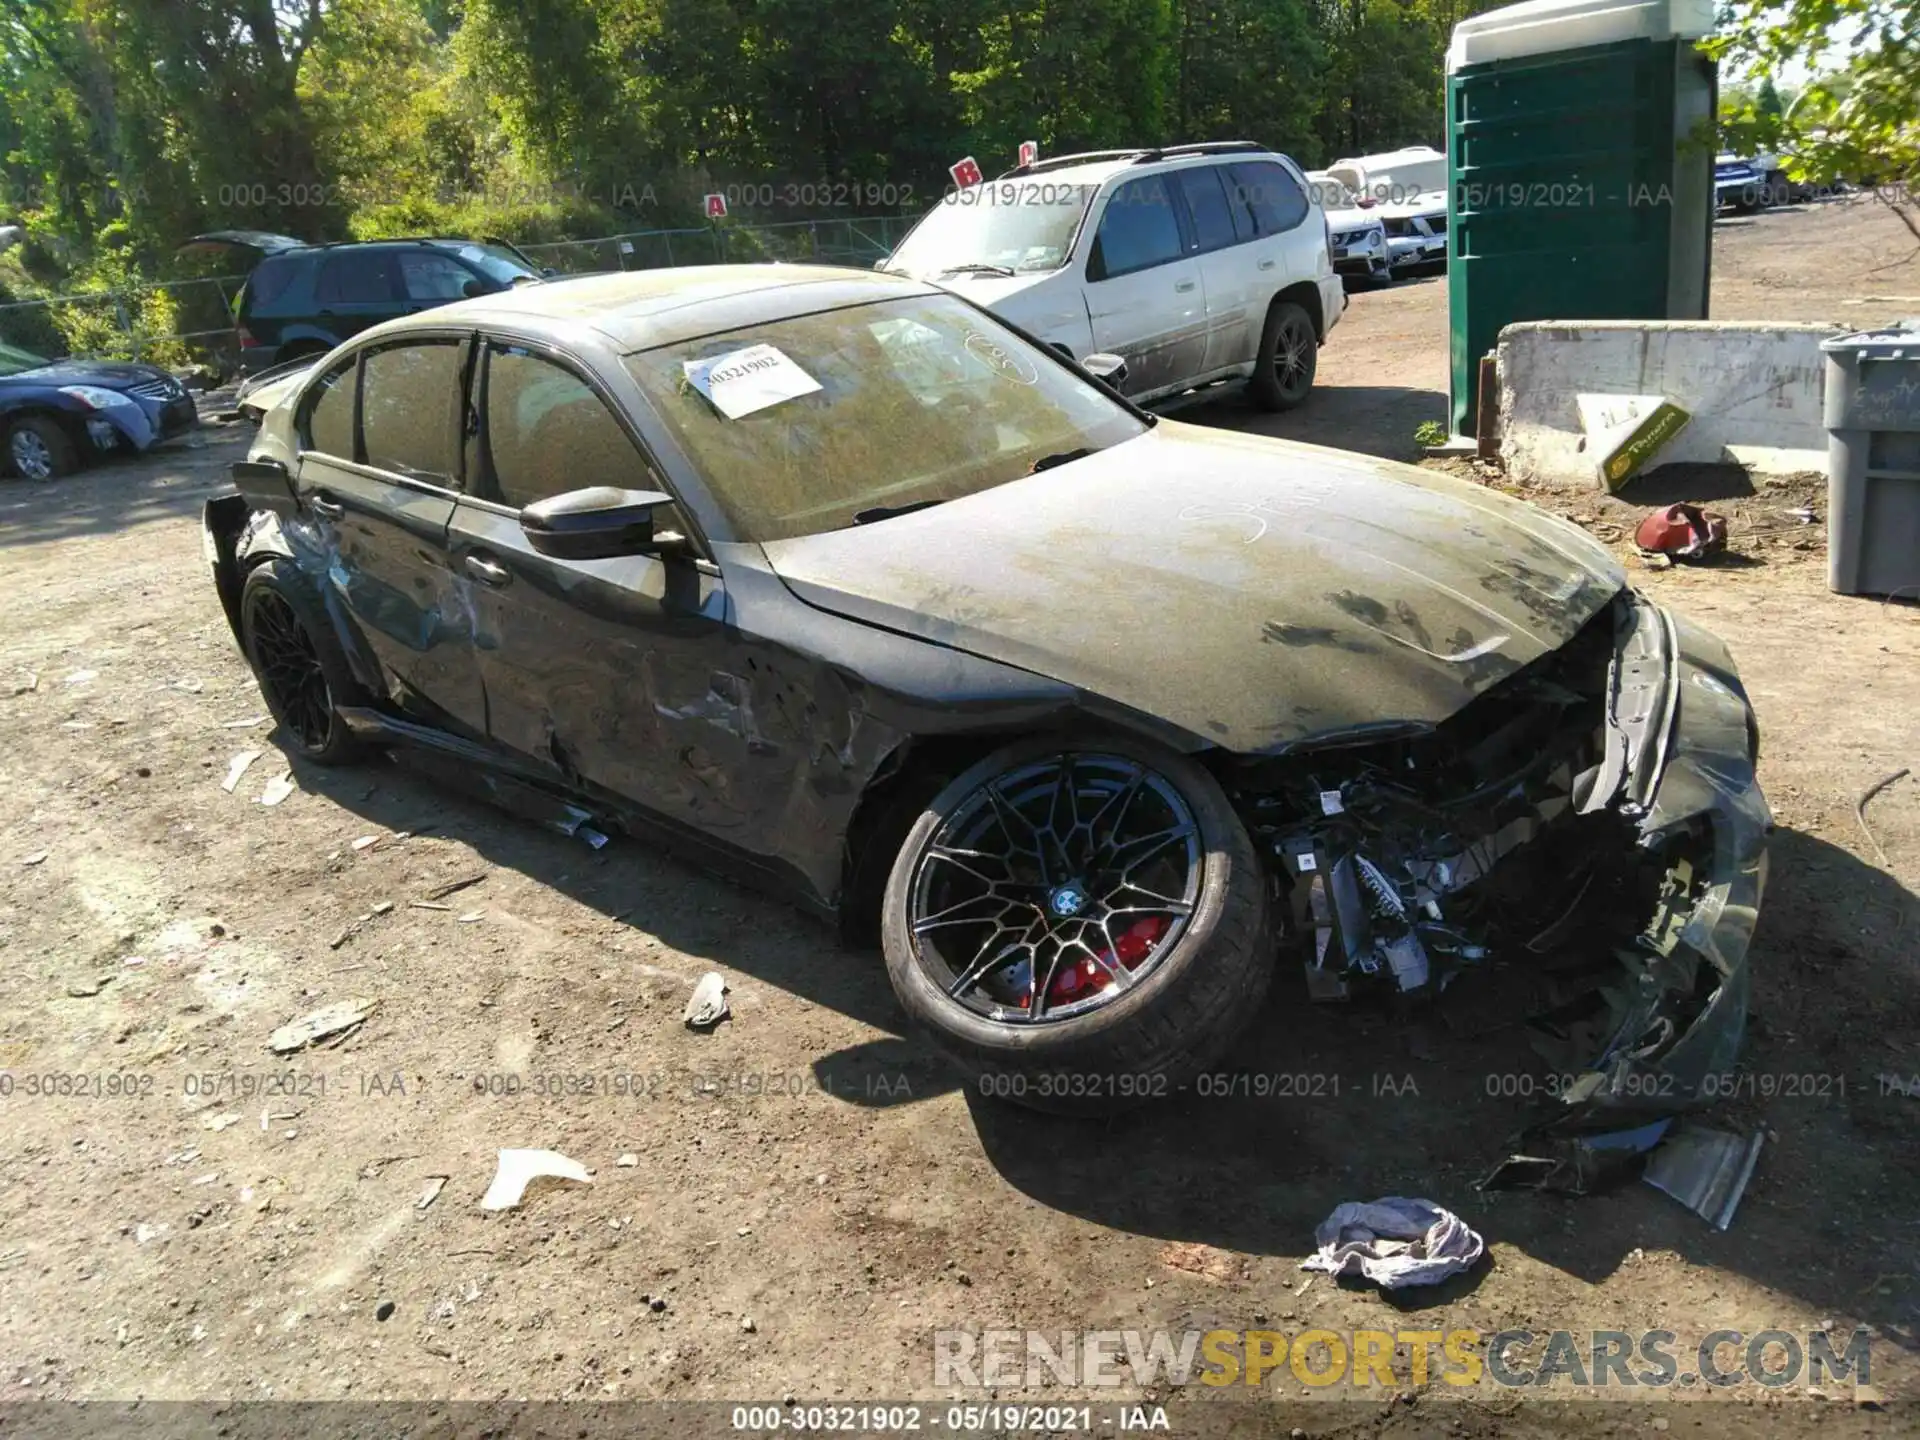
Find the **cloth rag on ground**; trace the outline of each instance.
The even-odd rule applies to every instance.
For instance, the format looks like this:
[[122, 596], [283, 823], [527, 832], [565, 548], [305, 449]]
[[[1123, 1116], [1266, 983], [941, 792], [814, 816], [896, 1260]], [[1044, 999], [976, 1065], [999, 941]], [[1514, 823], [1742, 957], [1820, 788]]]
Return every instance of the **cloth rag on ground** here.
[[1437, 1283], [1474, 1266], [1485, 1252], [1484, 1239], [1454, 1214], [1426, 1199], [1387, 1197], [1370, 1203], [1350, 1202], [1340, 1204], [1316, 1230], [1317, 1253], [1303, 1261], [1300, 1268], [1338, 1275], [1357, 1273], [1388, 1289]]

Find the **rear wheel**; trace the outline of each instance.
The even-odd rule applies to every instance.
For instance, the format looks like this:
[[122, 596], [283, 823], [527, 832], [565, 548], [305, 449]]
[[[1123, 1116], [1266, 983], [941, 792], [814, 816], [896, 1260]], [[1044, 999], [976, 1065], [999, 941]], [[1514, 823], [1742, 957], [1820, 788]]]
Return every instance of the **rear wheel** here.
[[14, 421], [7, 431], [6, 452], [9, 469], [23, 479], [43, 481], [64, 477], [79, 469], [79, 452], [72, 439], [58, 422], [44, 416], [27, 416]]
[[320, 764], [340, 764], [355, 758], [361, 749], [339, 715], [339, 708], [362, 698], [316, 593], [292, 561], [275, 557], [249, 571], [241, 593], [241, 617], [245, 651], [266, 703], [289, 743], [303, 757]]
[[1115, 738], [1094, 740], [1037, 739], [1007, 747], [964, 772], [934, 797], [909, 833], [892, 867], [882, 907], [882, 937], [890, 978], [905, 1011], [985, 1095], [1066, 1114], [1110, 1112], [1168, 1094], [1222, 1051], [1259, 1007], [1272, 973], [1265, 879], [1252, 843], [1216, 781], [1192, 760], [1152, 745]]
[[1282, 411], [1296, 407], [1306, 399], [1312, 386], [1317, 364], [1318, 337], [1312, 319], [1300, 304], [1280, 299], [1271, 306], [1265, 323], [1250, 388], [1251, 397], [1263, 410]]

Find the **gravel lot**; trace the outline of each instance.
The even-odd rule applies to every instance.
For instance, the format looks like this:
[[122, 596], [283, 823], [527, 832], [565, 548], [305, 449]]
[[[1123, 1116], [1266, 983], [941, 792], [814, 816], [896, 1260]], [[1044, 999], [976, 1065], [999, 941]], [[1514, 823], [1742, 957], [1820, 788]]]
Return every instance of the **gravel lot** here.
[[[1040, 1118], [967, 1094], [901, 1026], [878, 956], [844, 951], [824, 928], [631, 842], [595, 851], [433, 788], [388, 762], [339, 773], [293, 768], [290, 799], [259, 803], [286, 765], [226, 625], [199, 551], [198, 508], [245, 446], [243, 427], [212, 427], [158, 455], [48, 487], [0, 486], [0, 1006], [0, 1398], [935, 1399], [932, 1332], [941, 1328], [1668, 1328], [1687, 1346], [1710, 1331], [1874, 1327], [1872, 1379], [1896, 1413], [1751, 1384], [1559, 1411], [1527, 1400], [1304, 1387], [1282, 1368], [1265, 1390], [1315, 1435], [1642, 1431], [1712, 1417], [1767, 1433], [1901, 1429], [1900, 1401], [1919, 1393], [1920, 1103], [1875, 1078], [1920, 1075], [1920, 777], [1893, 784], [1856, 820], [1861, 790], [1920, 757], [1920, 608], [1828, 594], [1820, 536], [1772, 517], [1822, 490], [1803, 481], [1732, 496], [1735, 559], [1707, 570], [1636, 571], [1636, 581], [1726, 637], [1744, 669], [1764, 730], [1763, 780], [1780, 825], [1757, 945], [1749, 1083], [1720, 1123], [1769, 1131], [1746, 1203], [1725, 1235], [1645, 1186], [1582, 1202], [1474, 1191], [1542, 1067], [1511, 1028], [1478, 1034], [1472, 994], [1416, 1018], [1311, 1009], [1288, 976], [1227, 1068], [1321, 1078], [1308, 1096], [1180, 1099], [1103, 1125]], [[1920, 267], [1890, 216], [1857, 202], [1723, 222], [1716, 251], [1715, 317], [1834, 319], [1853, 326], [1920, 311]], [[1440, 416], [1445, 385], [1445, 281], [1359, 294], [1321, 359], [1321, 394], [1278, 422], [1227, 402], [1185, 415], [1411, 459], [1415, 425]], [[1423, 1194], [1461, 1212], [1490, 1239], [1492, 1267], [1403, 1307], [1298, 1272], [1315, 1224], [1340, 1200]], [[501, 1215], [478, 1209], [500, 1146], [553, 1147], [596, 1177]], [[279, 1060], [266, 1037], [293, 1017], [356, 998], [377, 1008], [344, 1042]], [[707, 1036], [679, 1023], [693, 981], [715, 967], [729, 976], [734, 1019]], [[1570, 511], [1611, 539], [1636, 507], [1591, 500]], [[260, 752], [230, 793], [221, 785], [236, 754]], [[475, 884], [418, 909], [437, 888], [479, 874]]]

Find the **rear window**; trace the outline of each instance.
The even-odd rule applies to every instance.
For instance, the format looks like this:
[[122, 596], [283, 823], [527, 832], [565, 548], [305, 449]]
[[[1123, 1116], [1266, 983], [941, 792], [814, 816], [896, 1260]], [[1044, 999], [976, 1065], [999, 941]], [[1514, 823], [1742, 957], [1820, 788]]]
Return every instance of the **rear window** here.
[[271, 306], [285, 293], [295, 277], [301, 262], [292, 258], [269, 258], [261, 262], [252, 272], [245, 285], [239, 304], [244, 312]]
[[1233, 215], [1221, 182], [1219, 166], [1206, 167], [1176, 172], [1177, 182], [1186, 200], [1195, 231], [1196, 249], [1203, 251], [1217, 249], [1236, 243], [1237, 238], [1251, 238], [1252, 228], [1248, 224], [1246, 237], [1238, 237]]
[[394, 299], [390, 255], [385, 252], [344, 251], [330, 255], [323, 263], [315, 283], [315, 300], [318, 305], [385, 302]]

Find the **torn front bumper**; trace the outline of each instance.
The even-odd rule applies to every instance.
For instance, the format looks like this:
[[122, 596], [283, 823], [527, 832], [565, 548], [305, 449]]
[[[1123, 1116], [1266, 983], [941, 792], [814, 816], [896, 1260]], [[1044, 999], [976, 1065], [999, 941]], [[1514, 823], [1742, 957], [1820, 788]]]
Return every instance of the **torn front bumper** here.
[[1624, 793], [1614, 792], [1618, 808], [1636, 819], [1642, 848], [1672, 856], [1660, 903], [1627, 978], [1610, 1038], [1560, 1096], [1558, 1111], [1529, 1133], [1546, 1136], [1592, 1135], [1629, 1128], [1709, 1104], [1723, 1094], [1743, 1041], [1749, 992], [1748, 955], [1767, 872], [1767, 840], [1773, 820], [1756, 780], [1758, 733], [1751, 707], [1727, 649], [1717, 638], [1638, 595], [1623, 596], [1618, 648], [1610, 681], [1607, 753], [1600, 782], [1617, 773]]

